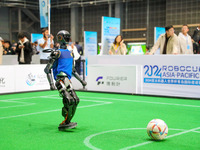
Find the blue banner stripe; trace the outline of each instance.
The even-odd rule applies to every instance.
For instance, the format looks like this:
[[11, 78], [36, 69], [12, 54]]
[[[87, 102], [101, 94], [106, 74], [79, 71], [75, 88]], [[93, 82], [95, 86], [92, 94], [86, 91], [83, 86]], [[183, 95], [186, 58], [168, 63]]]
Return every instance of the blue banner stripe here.
[[148, 83], [161, 84], [170, 84], [185, 85], [193, 85], [200, 86], [200, 80], [196, 80], [182, 79], [173, 79], [161, 78], [163, 79], [159, 78], [144, 78], [144, 83]]

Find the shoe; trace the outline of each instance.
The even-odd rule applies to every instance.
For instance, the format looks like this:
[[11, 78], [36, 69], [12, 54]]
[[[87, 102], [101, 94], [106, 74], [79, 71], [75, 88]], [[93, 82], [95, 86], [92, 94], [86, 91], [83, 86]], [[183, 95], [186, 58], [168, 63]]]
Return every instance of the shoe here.
[[66, 123], [60, 124], [59, 123], [58, 130], [61, 131], [62, 131], [66, 129], [71, 129], [76, 127], [77, 125], [77, 123], [75, 122], [71, 122], [67, 124]]

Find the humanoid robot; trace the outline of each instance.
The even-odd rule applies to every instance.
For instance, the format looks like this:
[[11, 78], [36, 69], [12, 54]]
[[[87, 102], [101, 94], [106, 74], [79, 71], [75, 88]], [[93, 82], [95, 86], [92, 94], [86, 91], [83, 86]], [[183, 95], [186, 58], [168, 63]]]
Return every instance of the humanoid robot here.
[[53, 70], [53, 75], [55, 80], [55, 84], [60, 95], [63, 99], [63, 101], [62, 116], [66, 119], [61, 123], [59, 124], [58, 129], [61, 130], [69, 129], [74, 128], [77, 126], [77, 122], [70, 122], [73, 117], [76, 111], [77, 106], [79, 102], [79, 99], [72, 86], [72, 84], [70, 80], [72, 75], [81, 82], [84, 87], [87, 83], [81, 79], [79, 75], [76, 71], [73, 64], [73, 51], [69, 51], [66, 46], [70, 40], [70, 35], [68, 31], [62, 30], [58, 32], [57, 36], [57, 40], [60, 44], [60, 49], [56, 50], [44, 50], [44, 52], [51, 52], [49, 61], [47, 65], [44, 70], [47, 75], [48, 80], [50, 85], [50, 89], [52, 90], [56, 89], [54, 85], [53, 79], [52, 77], [51, 70]]

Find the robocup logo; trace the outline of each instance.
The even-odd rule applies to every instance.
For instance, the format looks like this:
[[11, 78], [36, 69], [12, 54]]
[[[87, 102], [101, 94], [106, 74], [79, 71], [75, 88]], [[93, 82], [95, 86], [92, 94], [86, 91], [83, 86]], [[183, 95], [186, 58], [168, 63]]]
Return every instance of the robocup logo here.
[[4, 77], [0, 77], [0, 87], [5, 87], [6, 81], [5, 83], [5, 78]]
[[145, 65], [144, 68], [144, 83], [164, 84], [169, 84], [188, 85], [193, 85], [200, 86], [200, 66], [192, 66], [174, 65], [176, 66], [170, 65], [160, 65], [162, 66], [154, 65]]
[[111, 87], [120, 87], [120, 86], [123, 82], [127, 81], [128, 77], [124, 76], [107, 76], [104, 78], [103, 76], [98, 76], [100, 77], [97, 77], [96, 81], [98, 86], [99, 85], [103, 85]]
[[27, 85], [32, 86], [36, 83], [36, 76], [31, 73], [29, 73], [26, 81]]

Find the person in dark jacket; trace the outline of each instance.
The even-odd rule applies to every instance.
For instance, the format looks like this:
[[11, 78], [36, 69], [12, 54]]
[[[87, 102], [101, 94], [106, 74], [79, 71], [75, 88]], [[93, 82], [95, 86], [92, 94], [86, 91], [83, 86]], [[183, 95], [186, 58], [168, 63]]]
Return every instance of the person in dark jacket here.
[[[76, 60], [75, 68], [78, 74], [80, 75], [81, 73], [81, 58], [80, 56], [78, 60]], [[80, 47], [79, 42], [75, 42], [75, 45], [79, 54], [82, 56], [83, 54], [83, 50], [81, 46]]]
[[8, 40], [4, 41], [3, 47], [4, 51], [3, 49], [3, 55], [15, 55], [15, 52], [11, 46], [11, 45], [10, 41], [6, 41]]
[[200, 28], [200, 24], [194, 31], [193, 36], [192, 34], [193, 44], [193, 48], [194, 54], [199, 54], [200, 52], [200, 45], [199, 47], [200, 38], [199, 34]]
[[19, 33], [18, 36], [19, 41], [16, 47], [16, 52], [18, 55], [18, 60], [19, 64], [30, 64], [32, 60], [32, 49], [31, 44], [27, 38], [26, 37], [24, 33]]

